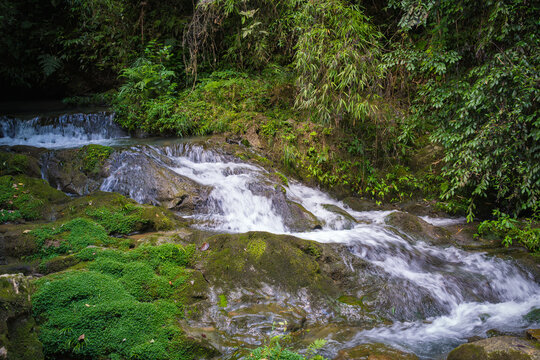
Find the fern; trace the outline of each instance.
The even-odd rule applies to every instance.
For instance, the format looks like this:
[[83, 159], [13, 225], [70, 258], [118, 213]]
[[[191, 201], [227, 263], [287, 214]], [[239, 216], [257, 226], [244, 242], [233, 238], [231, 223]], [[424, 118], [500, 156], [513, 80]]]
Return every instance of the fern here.
[[59, 69], [62, 67], [62, 63], [59, 58], [53, 55], [47, 54], [43, 54], [38, 57], [39, 63], [41, 67], [42, 72], [45, 77], [48, 77], [54, 73]]

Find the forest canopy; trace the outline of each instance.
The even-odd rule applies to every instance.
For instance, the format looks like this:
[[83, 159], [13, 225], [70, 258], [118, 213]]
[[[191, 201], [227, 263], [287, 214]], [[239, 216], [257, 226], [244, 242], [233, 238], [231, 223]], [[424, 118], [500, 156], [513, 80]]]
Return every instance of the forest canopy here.
[[[405, 166], [411, 154], [430, 143], [443, 149], [436, 176], [423, 179], [436, 184], [436, 191], [441, 198], [466, 211], [470, 218], [486, 209], [516, 216], [537, 215], [540, 189], [540, 120], [538, 102], [540, 95], [539, 2], [527, 0], [472, 1], [468, 0], [390, 0], [381, 2], [334, 0], [203, 0], [199, 1], [47, 0], [0, 0], [1, 57], [0, 76], [7, 89], [41, 89], [69, 96], [108, 92], [121, 124], [132, 130], [138, 129], [157, 134], [194, 135], [230, 130], [230, 122], [222, 120], [229, 115], [233, 122], [238, 120], [238, 103], [243, 101], [243, 111], [277, 117], [276, 111], [294, 111], [286, 117], [305, 118], [328, 129], [344, 129], [355, 136], [345, 147], [350, 154], [361, 159], [362, 175], [356, 180], [360, 189], [384, 194], [391, 180], [375, 170], [397, 164]], [[293, 101], [277, 109], [265, 94], [283, 88]], [[324, 180], [325, 152], [318, 150], [313, 172]], [[219, 109], [208, 104], [205, 95], [227, 93]], [[297, 159], [292, 142], [283, 148], [285, 162]]]

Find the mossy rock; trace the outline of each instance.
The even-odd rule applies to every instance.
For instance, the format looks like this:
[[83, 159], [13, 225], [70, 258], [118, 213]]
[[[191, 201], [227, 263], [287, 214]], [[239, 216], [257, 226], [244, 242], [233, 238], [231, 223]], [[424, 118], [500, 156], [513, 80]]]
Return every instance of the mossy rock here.
[[40, 177], [41, 173], [38, 161], [36, 158], [27, 155], [15, 153], [0, 151], [0, 176], [9, 175], [20, 175], [18, 174], [26, 175], [32, 177]]
[[11, 176], [11, 175], [0, 177], [0, 223], [27, 220], [34, 220], [41, 219], [54, 220], [57, 214], [53, 210], [55, 205], [69, 201], [69, 197], [63, 193], [49, 186], [47, 182], [43, 180], [22, 175]]
[[58, 272], [65, 270], [79, 263], [80, 259], [72, 254], [67, 256], [58, 256], [51, 259], [45, 261], [40, 264], [39, 268], [41, 273], [48, 274]]
[[26, 360], [43, 359], [41, 345], [37, 337], [36, 330], [36, 326], [34, 320], [31, 316], [31, 309], [30, 296], [33, 292], [34, 288], [30, 278], [20, 274], [5, 275], [0, 275], [0, 348], [5, 348], [7, 351], [7, 359]]
[[445, 229], [431, 225], [422, 219], [414, 215], [403, 212], [397, 211], [388, 215], [385, 219], [385, 223], [394, 227], [406, 234], [414, 238], [436, 244], [444, 244], [450, 242], [450, 233]]
[[129, 219], [123, 218], [124, 221], [129, 221], [128, 225], [121, 234], [146, 231], [161, 231], [168, 230], [184, 226], [183, 222], [171, 211], [162, 207], [139, 204], [135, 201], [117, 193], [111, 193], [99, 191], [73, 200], [58, 209], [59, 213], [66, 219], [81, 217], [89, 217], [101, 223], [105, 228], [112, 229], [117, 229], [120, 219], [113, 214], [118, 213], [123, 213], [127, 216], [131, 216]]
[[524, 339], [508, 336], [497, 336], [462, 345], [451, 351], [448, 355], [447, 360], [534, 360], [540, 358], [540, 350], [535, 343]]
[[107, 160], [115, 150], [109, 147], [93, 144], [84, 146], [78, 149], [70, 149], [54, 151], [49, 152], [42, 157], [44, 177], [55, 187], [67, 193], [78, 195], [85, 195], [98, 190], [101, 184], [102, 180], [106, 177], [105, 166]]
[[418, 358], [416, 355], [408, 353], [392, 348], [388, 345], [376, 343], [377, 344], [365, 344], [357, 346], [356, 347], [339, 351], [339, 352], [335, 360], [410, 360], [417, 360]]
[[207, 240], [210, 250], [201, 254], [205, 276], [210, 281], [219, 281], [230, 286], [253, 288], [259, 288], [262, 282], [279, 284], [291, 291], [306, 287], [317, 289], [327, 293], [337, 293], [337, 289], [334, 288], [326, 276], [321, 273], [321, 266], [317, 260], [322, 256], [316, 251], [310, 251], [318, 246], [309, 241], [297, 239], [291, 236], [280, 236], [267, 233], [251, 232], [251, 233], [235, 235], [227, 234], [214, 236]]

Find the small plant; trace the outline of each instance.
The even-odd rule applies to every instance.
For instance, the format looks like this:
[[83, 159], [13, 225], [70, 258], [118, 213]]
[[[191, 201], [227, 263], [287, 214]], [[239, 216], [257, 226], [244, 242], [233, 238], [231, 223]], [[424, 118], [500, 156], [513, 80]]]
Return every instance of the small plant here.
[[503, 213], [499, 210], [495, 209], [492, 215], [497, 219], [483, 221], [479, 226], [477, 236], [481, 235], [486, 236], [493, 235], [502, 240], [502, 243], [507, 247], [519, 243], [523, 245], [533, 252], [538, 252], [540, 249], [540, 228], [539, 224], [540, 218], [540, 214], [537, 210], [533, 216], [533, 217], [521, 220], [511, 217], [507, 214]]

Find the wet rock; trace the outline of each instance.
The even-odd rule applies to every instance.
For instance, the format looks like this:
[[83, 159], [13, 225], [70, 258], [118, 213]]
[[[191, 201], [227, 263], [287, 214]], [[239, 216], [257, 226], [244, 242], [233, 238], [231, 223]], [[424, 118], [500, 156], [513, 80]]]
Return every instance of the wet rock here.
[[13, 151], [7, 152], [0, 151], [0, 176], [9, 175], [16, 175], [21, 174], [26, 175], [32, 177], [41, 177], [41, 172], [38, 161], [37, 159], [28, 155], [14, 152]]
[[301, 205], [293, 201], [288, 200], [281, 186], [267, 181], [261, 180], [262, 181], [253, 182], [248, 185], [248, 189], [255, 195], [265, 197], [271, 200], [273, 210], [283, 218], [284, 225], [292, 232], [302, 232], [320, 228], [322, 227], [322, 223], [310, 212]]
[[417, 356], [413, 354], [403, 352], [383, 344], [364, 344], [352, 348], [339, 351], [338, 356], [333, 359], [336, 360], [408, 360], [418, 360]]
[[353, 210], [361, 212], [366, 211], [389, 210], [395, 209], [392, 205], [385, 204], [377, 205], [376, 201], [355, 197], [345, 197], [342, 201]]
[[540, 329], [528, 329], [526, 332], [527, 338], [531, 340], [534, 340], [538, 342], [540, 341]]
[[352, 225], [357, 223], [358, 222], [354, 217], [344, 210], [339, 207], [335, 205], [329, 204], [323, 204], [322, 206], [327, 210], [341, 216], [342, 217]]
[[109, 147], [98, 145], [88, 145], [78, 149], [71, 149], [48, 152], [41, 157], [43, 175], [53, 187], [66, 193], [77, 195], [85, 195], [98, 190], [106, 175], [104, 166], [109, 156], [113, 153], [113, 149]]
[[[288, 236], [254, 232], [239, 235], [226, 234], [214, 236], [205, 240], [209, 245], [208, 251], [198, 252], [198, 259], [186, 290], [187, 310], [186, 328], [193, 334], [204, 332], [214, 347], [224, 354], [236, 346], [260, 346], [265, 337], [277, 332], [298, 331], [317, 323], [351, 320], [369, 324], [374, 322], [368, 309], [356, 308], [336, 301], [345, 289], [349, 291], [357, 281], [356, 274], [342, 262], [340, 250], [345, 250], [339, 245], [330, 246]], [[356, 267], [362, 269], [362, 259], [354, 259]]]
[[540, 350], [533, 342], [523, 339], [510, 336], [498, 336], [462, 345], [451, 351], [448, 355], [447, 360], [497, 360], [501, 359], [516, 360], [536, 360], [540, 359]]
[[34, 320], [31, 315], [31, 307], [30, 296], [33, 290], [31, 283], [31, 278], [27, 277], [22, 274], [0, 275], [0, 348], [7, 359], [36, 360], [43, 359], [42, 347], [37, 336], [37, 327]]
[[106, 171], [108, 175], [100, 189], [107, 191], [116, 192], [129, 197], [140, 203], [156, 205], [161, 205], [169, 209], [180, 210], [190, 212], [205, 206], [206, 200], [211, 189], [195, 182], [174, 172], [169, 168], [176, 166], [171, 160], [148, 147], [143, 151], [136, 151], [126, 150], [115, 153], [110, 158]]
[[385, 219], [386, 224], [390, 225], [402, 231], [408, 235], [435, 244], [444, 244], [450, 242], [450, 233], [446, 230], [442, 228], [434, 226], [414, 215], [407, 213], [397, 211], [388, 215]]

